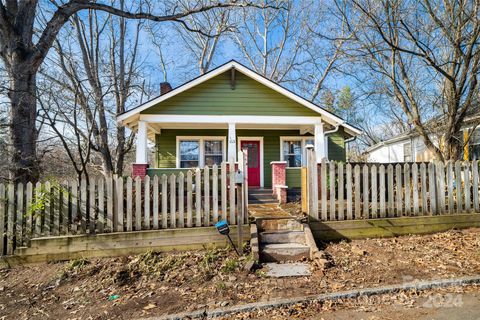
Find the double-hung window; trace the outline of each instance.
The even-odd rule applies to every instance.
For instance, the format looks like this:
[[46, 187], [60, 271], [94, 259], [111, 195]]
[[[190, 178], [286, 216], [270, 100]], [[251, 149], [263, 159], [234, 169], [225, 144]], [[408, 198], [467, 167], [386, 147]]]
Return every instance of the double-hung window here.
[[314, 141], [312, 137], [281, 137], [281, 152], [282, 160], [287, 162], [287, 167], [301, 167], [302, 165], [306, 165], [306, 146], [310, 144], [313, 145]]
[[225, 137], [177, 137], [177, 167], [182, 168], [189, 168], [202, 167], [206, 165], [211, 166], [215, 164], [220, 165], [225, 157]]

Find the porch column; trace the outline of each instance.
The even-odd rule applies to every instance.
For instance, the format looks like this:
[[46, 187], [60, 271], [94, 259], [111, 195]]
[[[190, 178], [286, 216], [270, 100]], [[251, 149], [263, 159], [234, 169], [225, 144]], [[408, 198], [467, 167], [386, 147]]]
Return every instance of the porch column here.
[[237, 149], [236, 151], [236, 128], [235, 123], [229, 123], [228, 126], [228, 148], [227, 159], [228, 161], [233, 158], [236, 162]]
[[138, 176], [143, 179], [147, 174], [148, 163], [147, 150], [148, 150], [147, 145], [147, 123], [144, 121], [139, 121], [138, 124], [137, 138], [136, 151], [136, 160], [134, 164], [132, 164], [132, 177], [134, 178]]
[[136, 150], [136, 164], [147, 164], [147, 123], [144, 121], [138, 121], [137, 141]]
[[318, 163], [321, 162], [322, 159], [326, 157], [325, 152], [325, 138], [323, 128], [323, 123], [319, 123], [321, 124], [315, 124], [314, 130], [315, 150], [316, 159]]

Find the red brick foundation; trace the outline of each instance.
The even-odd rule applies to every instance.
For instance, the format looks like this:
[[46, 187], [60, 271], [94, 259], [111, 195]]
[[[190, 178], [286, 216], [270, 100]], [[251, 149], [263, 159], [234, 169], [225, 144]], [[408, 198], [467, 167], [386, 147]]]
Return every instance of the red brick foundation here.
[[286, 185], [286, 161], [274, 161], [270, 163], [272, 167], [272, 186], [273, 194], [281, 204], [287, 203], [287, 191], [288, 187]]
[[147, 174], [147, 170], [149, 166], [148, 164], [132, 164], [132, 178], [136, 178], [138, 175], [142, 180]]

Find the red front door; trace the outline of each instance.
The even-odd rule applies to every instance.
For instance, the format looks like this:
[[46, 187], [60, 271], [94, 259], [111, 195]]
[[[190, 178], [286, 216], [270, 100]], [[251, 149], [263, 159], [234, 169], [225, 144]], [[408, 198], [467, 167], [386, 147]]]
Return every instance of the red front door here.
[[247, 149], [248, 153], [248, 183], [249, 187], [260, 187], [260, 141], [241, 141], [241, 150]]

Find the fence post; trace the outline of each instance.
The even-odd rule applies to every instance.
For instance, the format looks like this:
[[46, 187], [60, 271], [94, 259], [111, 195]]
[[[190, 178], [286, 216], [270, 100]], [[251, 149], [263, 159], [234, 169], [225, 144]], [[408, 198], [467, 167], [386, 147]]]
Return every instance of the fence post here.
[[418, 166], [415, 162], [412, 166], [412, 179], [413, 199], [413, 213], [416, 217], [419, 213], [419, 197], [418, 178]]
[[330, 191], [330, 211], [329, 220], [333, 221], [336, 220], [336, 190], [335, 186], [336, 178], [335, 162], [331, 161], [330, 160], [329, 167], [329, 177], [330, 181], [329, 185]]
[[380, 203], [380, 217], [382, 218], [386, 217], [386, 196], [385, 175], [385, 166], [382, 164], [379, 169], [379, 183]]
[[470, 191], [471, 186], [470, 177], [470, 162], [466, 161], [464, 163], [464, 187], [465, 207], [465, 211], [470, 213], [471, 209], [471, 195]]
[[404, 185], [405, 191], [404, 196], [405, 202], [404, 200], [405, 206], [405, 215], [410, 216], [411, 214], [411, 189], [410, 184], [411, 186], [410, 174], [411, 176], [410, 169], [410, 164], [406, 163], [405, 165], [404, 163]]
[[8, 214], [7, 221], [7, 255], [12, 255], [14, 246], [13, 240], [14, 226], [14, 220], [15, 220], [14, 216], [15, 212], [14, 213], [15, 205], [15, 190], [14, 185], [15, 184], [11, 183], [8, 186], [8, 201], [7, 203], [8, 207], [7, 216]]
[[395, 167], [396, 195], [395, 204], [396, 202], [396, 215], [397, 217], [401, 217], [403, 213], [403, 200], [402, 173], [402, 166], [398, 163]]
[[325, 158], [322, 158], [321, 163], [321, 177], [320, 181], [321, 189], [321, 217], [322, 221], [327, 221], [328, 219], [328, 209], [327, 188], [327, 163]]
[[185, 224], [184, 213], [184, 173], [180, 172], [178, 176], [178, 204], [179, 218], [178, 216], [179, 222], [179, 228], [183, 228]]
[[479, 207], [479, 194], [478, 190], [479, 186], [479, 180], [478, 182], [479, 177], [478, 172], [478, 160], [474, 160], [472, 163], [472, 173], [473, 201], [473, 208], [474, 212], [478, 212], [480, 208]]
[[161, 197], [162, 217], [162, 228], [164, 229], [168, 228], [168, 178], [166, 174], [163, 174], [161, 178], [162, 187], [161, 189], [162, 199]]
[[17, 185], [17, 189], [16, 206], [17, 215], [16, 222], [16, 248], [20, 247], [22, 246], [23, 238], [23, 218], [24, 214], [23, 210], [24, 210], [23, 206], [24, 194], [24, 187], [23, 183], [18, 183]]
[[124, 188], [123, 179], [124, 178], [121, 177], [117, 178], [116, 190], [117, 208], [117, 216], [116, 231], [119, 232], [123, 231], [124, 225], [123, 227], [124, 222], [123, 209], [124, 209], [123, 205], [124, 197]]
[[143, 213], [144, 217], [144, 224], [143, 228], [147, 230], [151, 230], [151, 224], [150, 219], [151, 221], [150, 214], [150, 201], [151, 195], [150, 197], [151, 187], [151, 180], [149, 175], [145, 176], [143, 180], [144, 184], [144, 209]]
[[126, 230], [128, 231], [132, 231], [133, 227], [133, 198], [132, 200], [133, 183], [132, 178], [129, 176], [126, 181], [126, 207], [127, 205], [126, 212]]
[[204, 225], [209, 227], [210, 223], [210, 176], [209, 169], [208, 165], [205, 165], [203, 175], [204, 173]]
[[176, 228], [176, 179], [176, 175], [172, 173], [170, 176], [170, 227], [175, 228]]
[[142, 215], [142, 179], [138, 176], [136, 177], [135, 178], [135, 231], [138, 231], [142, 229], [141, 227]]
[[318, 194], [319, 196], [318, 187], [318, 168], [315, 153], [313, 147], [307, 147], [307, 194], [308, 208], [307, 212], [309, 218], [314, 218], [312, 219], [318, 220], [319, 216], [318, 207]]
[[338, 213], [338, 220], [343, 220], [345, 219], [344, 208], [344, 165], [342, 162], [338, 163]]
[[433, 215], [437, 213], [437, 206], [436, 187], [435, 170], [435, 166], [433, 162], [430, 162], [428, 166], [429, 182], [430, 205], [430, 215]]
[[394, 191], [394, 181], [393, 166], [394, 165], [390, 164], [387, 167], [387, 171], [388, 179], [387, 183], [388, 185], [387, 189], [388, 201], [388, 205], [387, 216], [392, 218], [395, 214]]
[[377, 167], [374, 163], [371, 168], [371, 218], [377, 218], [378, 216], [378, 201], [377, 197], [378, 193], [377, 180]]
[[353, 207], [352, 186], [352, 167], [350, 163], [346, 163], [346, 181], [347, 201], [347, 219], [349, 220], [353, 219]]
[[231, 158], [229, 164], [229, 181], [230, 191], [229, 195], [230, 211], [230, 221], [231, 225], [236, 223], [235, 210], [235, 176], [234, 178], [235, 170], [235, 162], [234, 158]]
[[361, 177], [360, 173], [361, 173], [360, 167], [358, 164], [354, 166], [354, 192], [355, 206], [355, 210], [354, 215], [355, 219], [360, 219], [362, 214], [361, 207]]
[[427, 174], [426, 165], [425, 163], [421, 163], [420, 168], [421, 183], [422, 201], [422, 214], [427, 214], [428, 210], [427, 188]]
[[369, 174], [368, 169], [369, 169], [367, 164], [364, 164], [363, 167], [362, 171], [363, 175], [363, 218], [369, 219], [369, 189], [370, 191], [369, 182]]
[[461, 186], [462, 186], [461, 162], [456, 160], [455, 165], [455, 182], [457, 206], [457, 213], [461, 213], [463, 209], [462, 198]]

